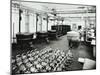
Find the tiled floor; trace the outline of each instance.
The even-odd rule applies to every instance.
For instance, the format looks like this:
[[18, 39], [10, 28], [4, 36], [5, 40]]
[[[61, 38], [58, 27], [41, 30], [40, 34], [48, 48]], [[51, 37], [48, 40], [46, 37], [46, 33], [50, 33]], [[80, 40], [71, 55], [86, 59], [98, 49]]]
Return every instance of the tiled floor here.
[[[82, 64], [78, 62], [78, 58], [80, 57], [93, 59], [92, 50], [92, 48], [87, 46], [83, 44], [80, 44], [78, 48], [74, 48], [70, 50], [72, 51], [74, 57], [74, 61], [69, 70], [82, 70]], [[38, 44], [34, 44], [34, 48], [38, 48], [36, 49], [39, 50], [48, 46], [52, 47], [53, 48], [57, 48], [61, 50], [65, 50], [63, 51], [67, 52], [69, 48], [68, 45], [67, 35], [65, 35], [60, 37], [56, 40], [49, 41], [51, 42], [49, 44], [45, 43]], [[18, 50], [13, 51], [12, 55], [15, 55], [21, 53], [29, 51], [27, 50], [20, 50], [16, 49]], [[29, 48], [29, 50], [30, 50], [30, 49]]]

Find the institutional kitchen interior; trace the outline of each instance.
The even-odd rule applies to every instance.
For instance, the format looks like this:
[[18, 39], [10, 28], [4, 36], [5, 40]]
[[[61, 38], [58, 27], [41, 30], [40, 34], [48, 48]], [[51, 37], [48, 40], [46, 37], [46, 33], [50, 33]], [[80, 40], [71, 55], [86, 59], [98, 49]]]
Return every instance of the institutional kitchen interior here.
[[11, 70], [12, 74], [22, 74], [41, 73], [56, 72], [60, 72], [84, 70], [95, 70], [96, 68], [96, 6], [94, 5], [71, 4], [63, 3], [55, 3], [41, 2], [17, 0], [12, 0], [11, 3]]

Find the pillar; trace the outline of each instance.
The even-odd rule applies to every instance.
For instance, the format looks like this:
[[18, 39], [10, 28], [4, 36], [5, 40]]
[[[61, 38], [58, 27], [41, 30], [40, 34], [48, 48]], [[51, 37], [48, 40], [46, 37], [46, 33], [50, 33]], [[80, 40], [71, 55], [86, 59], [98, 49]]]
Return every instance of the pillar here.
[[25, 23], [25, 28], [26, 32], [29, 32], [29, 13], [30, 12], [26, 11]]

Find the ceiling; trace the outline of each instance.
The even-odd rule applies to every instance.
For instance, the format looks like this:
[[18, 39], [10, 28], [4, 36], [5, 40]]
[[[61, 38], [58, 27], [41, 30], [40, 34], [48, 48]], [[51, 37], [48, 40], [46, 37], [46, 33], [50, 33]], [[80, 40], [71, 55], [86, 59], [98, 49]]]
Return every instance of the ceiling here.
[[86, 14], [87, 10], [90, 10], [95, 11], [95, 7], [93, 6], [84, 5], [80, 5], [66, 4], [61, 4], [53, 3], [49, 3], [35, 2], [30, 2], [26, 1], [28, 2], [24, 1], [19, 1], [21, 2], [17, 1], [13, 1], [12, 3], [17, 3], [21, 5], [29, 8], [35, 11], [36, 10], [44, 12], [46, 12], [50, 13], [55, 12], [59, 14], [73, 13], [84, 13], [85, 12]]

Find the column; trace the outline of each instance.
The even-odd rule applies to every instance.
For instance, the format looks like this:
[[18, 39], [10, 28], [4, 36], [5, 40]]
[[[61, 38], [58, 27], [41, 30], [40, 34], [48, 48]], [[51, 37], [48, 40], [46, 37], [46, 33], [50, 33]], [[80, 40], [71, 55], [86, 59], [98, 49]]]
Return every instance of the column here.
[[23, 10], [19, 9], [19, 34], [21, 31], [21, 24], [22, 16], [21, 18], [22, 11]]
[[42, 15], [39, 16], [40, 20], [40, 24], [39, 22], [40, 28], [40, 33], [42, 30]]
[[48, 23], [49, 21], [48, 20], [49, 16], [47, 14], [47, 32], [48, 30]]
[[37, 27], [38, 23], [38, 14], [36, 12], [36, 31], [37, 33], [37, 29], [38, 25]]
[[26, 10], [26, 14], [25, 23], [25, 31], [28, 32], [29, 32], [29, 14], [28, 10]]

